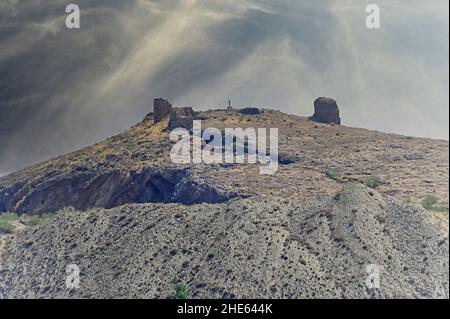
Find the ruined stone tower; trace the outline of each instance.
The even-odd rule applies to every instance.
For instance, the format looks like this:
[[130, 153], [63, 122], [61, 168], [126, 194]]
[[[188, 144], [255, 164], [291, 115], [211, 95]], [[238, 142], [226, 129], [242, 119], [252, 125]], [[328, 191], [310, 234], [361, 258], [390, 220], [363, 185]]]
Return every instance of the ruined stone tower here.
[[161, 122], [165, 118], [169, 116], [170, 117], [169, 124], [169, 129], [182, 128], [191, 129], [193, 126], [193, 120], [196, 119], [196, 114], [191, 107], [173, 107], [170, 102], [162, 98], [154, 98], [154, 109], [153, 118], [156, 123]]
[[314, 102], [314, 113], [311, 119], [316, 122], [332, 124], [341, 124], [340, 114], [339, 109], [335, 100], [330, 98], [324, 97], [318, 97]]
[[162, 98], [155, 98], [154, 101], [154, 113], [153, 117], [155, 122], [159, 122], [169, 115], [172, 110], [172, 104], [168, 101]]

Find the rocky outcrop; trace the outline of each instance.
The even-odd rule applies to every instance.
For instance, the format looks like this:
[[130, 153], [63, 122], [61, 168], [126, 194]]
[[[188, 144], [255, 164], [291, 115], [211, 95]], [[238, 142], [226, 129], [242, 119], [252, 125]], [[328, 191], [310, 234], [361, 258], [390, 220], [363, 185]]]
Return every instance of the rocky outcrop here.
[[257, 108], [253, 107], [246, 107], [248, 108], [241, 109], [240, 112], [243, 115], [258, 115], [262, 112]]
[[[66, 209], [33, 229], [17, 234], [8, 240], [2, 254], [4, 262], [0, 287], [0, 298], [171, 298], [178, 283], [186, 285], [189, 298], [449, 298], [449, 238], [436, 228], [431, 215], [422, 209], [409, 207], [358, 184], [348, 186], [336, 196], [311, 198], [306, 201], [294, 202], [268, 196], [232, 200], [226, 203], [185, 206], [177, 204], [156, 204], [126, 205], [109, 210], [95, 209], [84, 212]], [[80, 289], [66, 289], [66, 266], [76, 264], [80, 269]], [[377, 289], [366, 285], [374, 266], [380, 270], [380, 284]]]
[[311, 119], [317, 122], [331, 124], [341, 124], [339, 109], [335, 100], [330, 98], [320, 97], [314, 101], [314, 113]]
[[77, 209], [84, 210], [95, 207], [110, 208], [130, 203], [154, 203], [158, 202], [167, 203], [174, 202], [188, 204], [207, 202], [212, 203], [219, 203], [241, 195], [234, 193], [225, 193], [201, 182], [192, 177], [187, 169], [145, 169], [140, 172], [132, 172], [126, 173], [122, 171], [98, 172], [89, 170], [75, 171], [65, 174], [57, 175], [33, 184], [18, 184], [9, 189], [0, 189], [0, 205], [1, 211], [9, 211], [24, 214], [34, 215], [57, 211], [65, 207], [73, 207]]

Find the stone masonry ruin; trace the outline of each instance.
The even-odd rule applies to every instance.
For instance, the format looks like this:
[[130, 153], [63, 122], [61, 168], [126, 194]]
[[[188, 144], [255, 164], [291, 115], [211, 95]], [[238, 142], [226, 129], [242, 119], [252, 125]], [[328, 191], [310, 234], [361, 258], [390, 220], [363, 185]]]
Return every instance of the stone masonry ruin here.
[[192, 129], [193, 125], [193, 121], [197, 118], [196, 112], [190, 107], [175, 107], [168, 101], [162, 98], [154, 98], [154, 107], [153, 118], [156, 123], [160, 122], [169, 116], [170, 117], [169, 124], [169, 129], [181, 128]]
[[317, 122], [331, 124], [341, 124], [340, 114], [338, 106], [335, 100], [330, 98], [324, 97], [318, 97], [314, 102], [314, 113], [311, 119]]

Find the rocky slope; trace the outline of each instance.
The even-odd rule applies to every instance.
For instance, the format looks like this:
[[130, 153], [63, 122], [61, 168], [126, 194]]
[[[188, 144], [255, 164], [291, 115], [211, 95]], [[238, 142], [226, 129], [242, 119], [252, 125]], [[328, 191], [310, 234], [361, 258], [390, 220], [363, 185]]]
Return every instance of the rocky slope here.
[[[220, 204], [201, 204], [189, 206], [176, 204], [155, 204], [127, 205], [109, 210], [94, 209], [83, 212], [67, 209], [31, 231], [23, 232], [13, 238], [2, 252], [3, 264], [0, 297], [61, 298], [130, 298], [168, 298], [174, 293], [176, 285], [181, 283], [187, 285], [189, 297], [200, 298], [442, 298], [449, 298], [448, 235], [442, 230], [434, 217], [424, 210], [405, 206], [394, 199], [388, 199], [360, 184], [347, 185], [344, 190], [334, 197], [323, 196], [300, 202], [290, 202], [281, 198], [267, 196], [233, 200]], [[65, 268], [69, 264], [77, 264], [81, 269], [79, 289], [67, 289]], [[366, 288], [366, 265], [375, 264], [381, 268], [379, 289]]]
[[[220, 129], [228, 127], [279, 127], [280, 168], [275, 175], [261, 176], [256, 164], [224, 165], [202, 165], [178, 166], [171, 163], [169, 153], [173, 144], [169, 139], [168, 120], [156, 123], [149, 117], [126, 132], [84, 149], [30, 167], [18, 172], [0, 178], [0, 211], [12, 211], [29, 214], [39, 214], [56, 211], [67, 206], [83, 209], [91, 207], [113, 207], [124, 203], [174, 201], [185, 203], [219, 202], [232, 197], [260, 194], [273, 195], [296, 200], [320, 194], [334, 194], [348, 181], [376, 181], [380, 192], [408, 202], [419, 203], [424, 196], [433, 195], [448, 207], [449, 141], [413, 138], [336, 125], [316, 123], [305, 118], [265, 109], [255, 115], [244, 115], [237, 109], [202, 112], [203, 127], [216, 127]], [[206, 189], [204, 195], [201, 190], [193, 200], [189, 195], [196, 186]]]
[[[275, 175], [260, 175], [258, 164], [173, 165], [168, 154], [173, 144], [169, 138], [170, 118], [156, 122], [149, 116], [124, 133], [76, 152], [53, 159], [0, 178], [0, 210], [30, 215], [58, 212], [55, 216], [32, 228], [28, 227], [12, 235], [0, 235], [0, 298], [109, 297], [167, 298], [173, 294], [177, 284], [187, 285], [190, 297], [221, 298], [305, 298], [324, 297], [347, 298], [382, 298], [393, 297], [449, 298], [448, 212], [425, 211], [419, 203], [428, 195], [438, 199], [440, 207], [448, 209], [449, 143], [445, 141], [413, 138], [324, 123], [268, 109], [255, 109], [251, 113], [229, 108], [198, 113], [204, 127], [257, 127], [279, 127], [280, 168]], [[81, 288], [66, 289], [66, 266], [77, 264], [81, 271]], [[376, 265], [381, 268], [380, 289], [370, 289], [365, 286], [367, 265]]]

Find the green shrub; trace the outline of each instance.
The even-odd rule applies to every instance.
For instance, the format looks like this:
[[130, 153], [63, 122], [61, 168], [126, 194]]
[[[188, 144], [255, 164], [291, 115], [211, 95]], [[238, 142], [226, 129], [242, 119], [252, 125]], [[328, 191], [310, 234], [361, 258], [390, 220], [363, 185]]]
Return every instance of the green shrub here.
[[15, 226], [11, 223], [18, 220], [19, 218], [16, 214], [8, 212], [6, 212], [0, 214], [0, 233], [11, 233], [15, 230]]
[[447, 213], [449, 212], [449, 207], [445, 206], [436, 206], [438, 207], [434, 207], [433, 206], [432, 211], [438, 212]]
[[0, 233], [10, 233], [14, 232], [16, 228], [12, 222], [19, 222], [19, 221], [23, 224], [27, 226], [35, 226], [54, 215], [53, 213], [50, 213], [42, 215], [26, 215], [18, 216], [17, 214], [9, 212], [0, 213]]
[[363, 182], [364, 184], [370, 188], [375, 189], [381, 185], [381, 179], [377, 176], [368, 176]]
[[428, 195], [424, 197], [422, 201], [422, 205], [426, 210], [440, 212], [448, 212], [449, 210], [450, 209], [446, 206], [443, 206], [440, 202], [439, 198], [435, 196], [431, 195]]
[[35, 215], [31, 216], [23, 217], [21, 220], [22, 223], [27, 226], [34, 226], [38, 225], [41, 221], [41, 220], [40, 216]]
[[17, 214], [9, 212], [3, 212], [5, 213], [0, 213], [0, 221], [14, 221], [19, 220], [19, 216]]
[[3, 233], [9, 234], [15, 231], [15, 226], [10, 223], [12, 222], [1, 220], [0, 221], [0, 234]]
[[436, 197], [432, 195], [428, 195], [424, 197], [422, 201], [422, 205], [425, 209], [430, 210], [431, 210], [432, 206], [433, 206], [439, 203], [439, 199]]
[[334, 169], [328, 169], [325, 173], [327, 177], [328, 177], [334, 180], [339, 181], [342, 179], [342, 175], [341, 174], [338, 170]]
[[47, 213], [49, 214], [37, 215], [31, 215], [33, 216], [25, 215], [21, 216], [21, 218], [20, 219], [23, 224], [27, 226], [35, 226], [39, 224], [45, 220], [52, 217], [55, 214], [51, 213]]
[[177, 284], [175, 293], [173, 297], [175, 299], [187, 299], [188, 297], [188, 289], [186, 285], [184, 284]]

